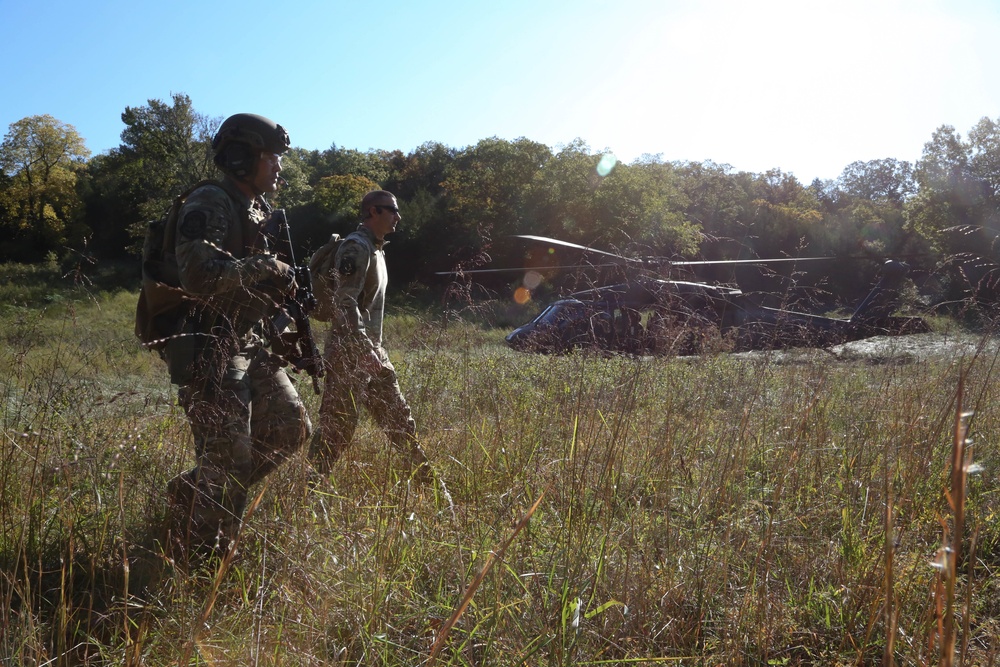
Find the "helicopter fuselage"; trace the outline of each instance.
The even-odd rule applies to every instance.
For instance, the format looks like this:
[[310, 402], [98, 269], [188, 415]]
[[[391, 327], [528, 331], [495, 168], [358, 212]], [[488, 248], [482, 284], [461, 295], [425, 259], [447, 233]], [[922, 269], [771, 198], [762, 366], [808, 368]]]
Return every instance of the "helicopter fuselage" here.
[[507, 335], [505, 340], [510, 347], [526, 352], [563, 353], [578, 348], [591, 348], [610, 352], [631, 354], [684, 355], [715, 351], [738, 351], [800, 347], [822, 347], [878, 335], [898, 335], [930, 331], [925, 321], [917, 317], [898, 317], [891, 314], [900, 282], [906, 271], [887, 264], [881, 280], [850, 318], [837, 318], [763, 306], [737, 288], [673, 280], [645, 279], [581, 291], [550, 304], [532, 320]]

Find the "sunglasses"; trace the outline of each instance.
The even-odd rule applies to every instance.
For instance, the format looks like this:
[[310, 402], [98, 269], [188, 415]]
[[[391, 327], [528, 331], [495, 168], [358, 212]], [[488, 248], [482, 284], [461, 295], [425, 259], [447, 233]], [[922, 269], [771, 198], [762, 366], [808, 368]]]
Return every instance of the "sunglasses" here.
[[384, 209], [389, 211], [395, 214], [399, 214], [399, 210], [396, 206], [380, 205], [376, 205], [376, 209], [380, 212]]

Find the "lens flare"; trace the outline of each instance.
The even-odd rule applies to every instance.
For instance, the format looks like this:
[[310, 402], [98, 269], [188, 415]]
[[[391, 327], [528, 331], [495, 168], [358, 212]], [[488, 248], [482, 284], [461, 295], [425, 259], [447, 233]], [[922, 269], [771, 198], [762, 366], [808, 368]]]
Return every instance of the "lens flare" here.
[[523, 286], [530, 291], [536, 289], [541, 283], [543, 278], [541, 274], [535, 271], [528, 271], [525, 275], [522, 282]]
[[612, 153], [606, 153], [601, 158], [596, 168], [597, 174], [602, 177], [609, 175], [619, 161]]
[[522, 286], [516, 289], [514, 293], [514, 300], [518, 305], [523, 305], [529, 302], [531, 298], [531, 294], [530, 290]]

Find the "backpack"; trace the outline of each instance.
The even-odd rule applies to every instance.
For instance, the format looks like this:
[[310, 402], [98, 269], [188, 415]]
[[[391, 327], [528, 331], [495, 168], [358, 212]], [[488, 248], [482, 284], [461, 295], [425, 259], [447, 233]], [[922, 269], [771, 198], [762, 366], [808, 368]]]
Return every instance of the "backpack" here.
[[334, 233], [326, 243], [314, 252], [309, 262], [309, 269], [312, 279], [314, 296], [316, 297], [317, 305], [309, 316], [316, 320], [325, 322], [332, 321], [334, 314], [334, 301], [338, 280], [338, 274], [334, 265], [337, 252], [342, 244], [344, 238]]
[[180, 287], [179, 272], [174, 250], [176, 238], [177, 219], [182, 205], [190, 194], [197, 189], [210, 184], [222, 187], [218, 181], [202, 180], [176, 197], [167, 212], [159, 219], [148, 221], [142, 252], [142, 279], [135, 320], [135, 333], [145, 348], [153, 350], [162, 350], [170, 338], [178, 334], [185, 318], [194, 300]]

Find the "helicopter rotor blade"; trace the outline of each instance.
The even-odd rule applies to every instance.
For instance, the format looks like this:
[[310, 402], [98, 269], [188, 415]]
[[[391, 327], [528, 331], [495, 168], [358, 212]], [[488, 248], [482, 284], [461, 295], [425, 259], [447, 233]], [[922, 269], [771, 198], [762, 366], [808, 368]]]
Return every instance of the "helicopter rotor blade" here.
[[733, 264], [762, 264], [827, 260], [838, 259], [835, 257], [822, 257], [811, 257], [793, 258], [789, 257], [781, 258], [768, 258], [733, 260], [687, 260], [673, 261], [669, 260], [665, 263], [676, 266], [722, 265]]
[[551, 245], [555, 245], [614, 258], [626, 262], [647, 265], [691, 266], [735, 264], [757, 264], [824, 260], [835, 259], [834, 257], [772, 258], [765, 258], [734, 260], [671, 260], [655, 258], [631, 258], [609, 252], [587, 247], [582, 245], [553, 238], [531, 235], [513, 235], [514, 237]]
[[591, 269], [602, 268], [615, 268], [620, 267], [620, 264], [578, 264], [576, 265], [563, 265], [549, 266], [527, 267], [515, 267], [491, 269], [476, 269], [435, 272], [435, 275], [456, 275], [477, 274], [500, 273], [512, 273], [533, 271], [540, 272], [552, 270]]
[[573, 243], [547, 237], [528, 235], [512, 235], [516, 238], [519, 238], [551, 245], [556, 245], [614, 258], [626, 262], [637, 262], [640, 261], [613, 253], [596, 249]]

